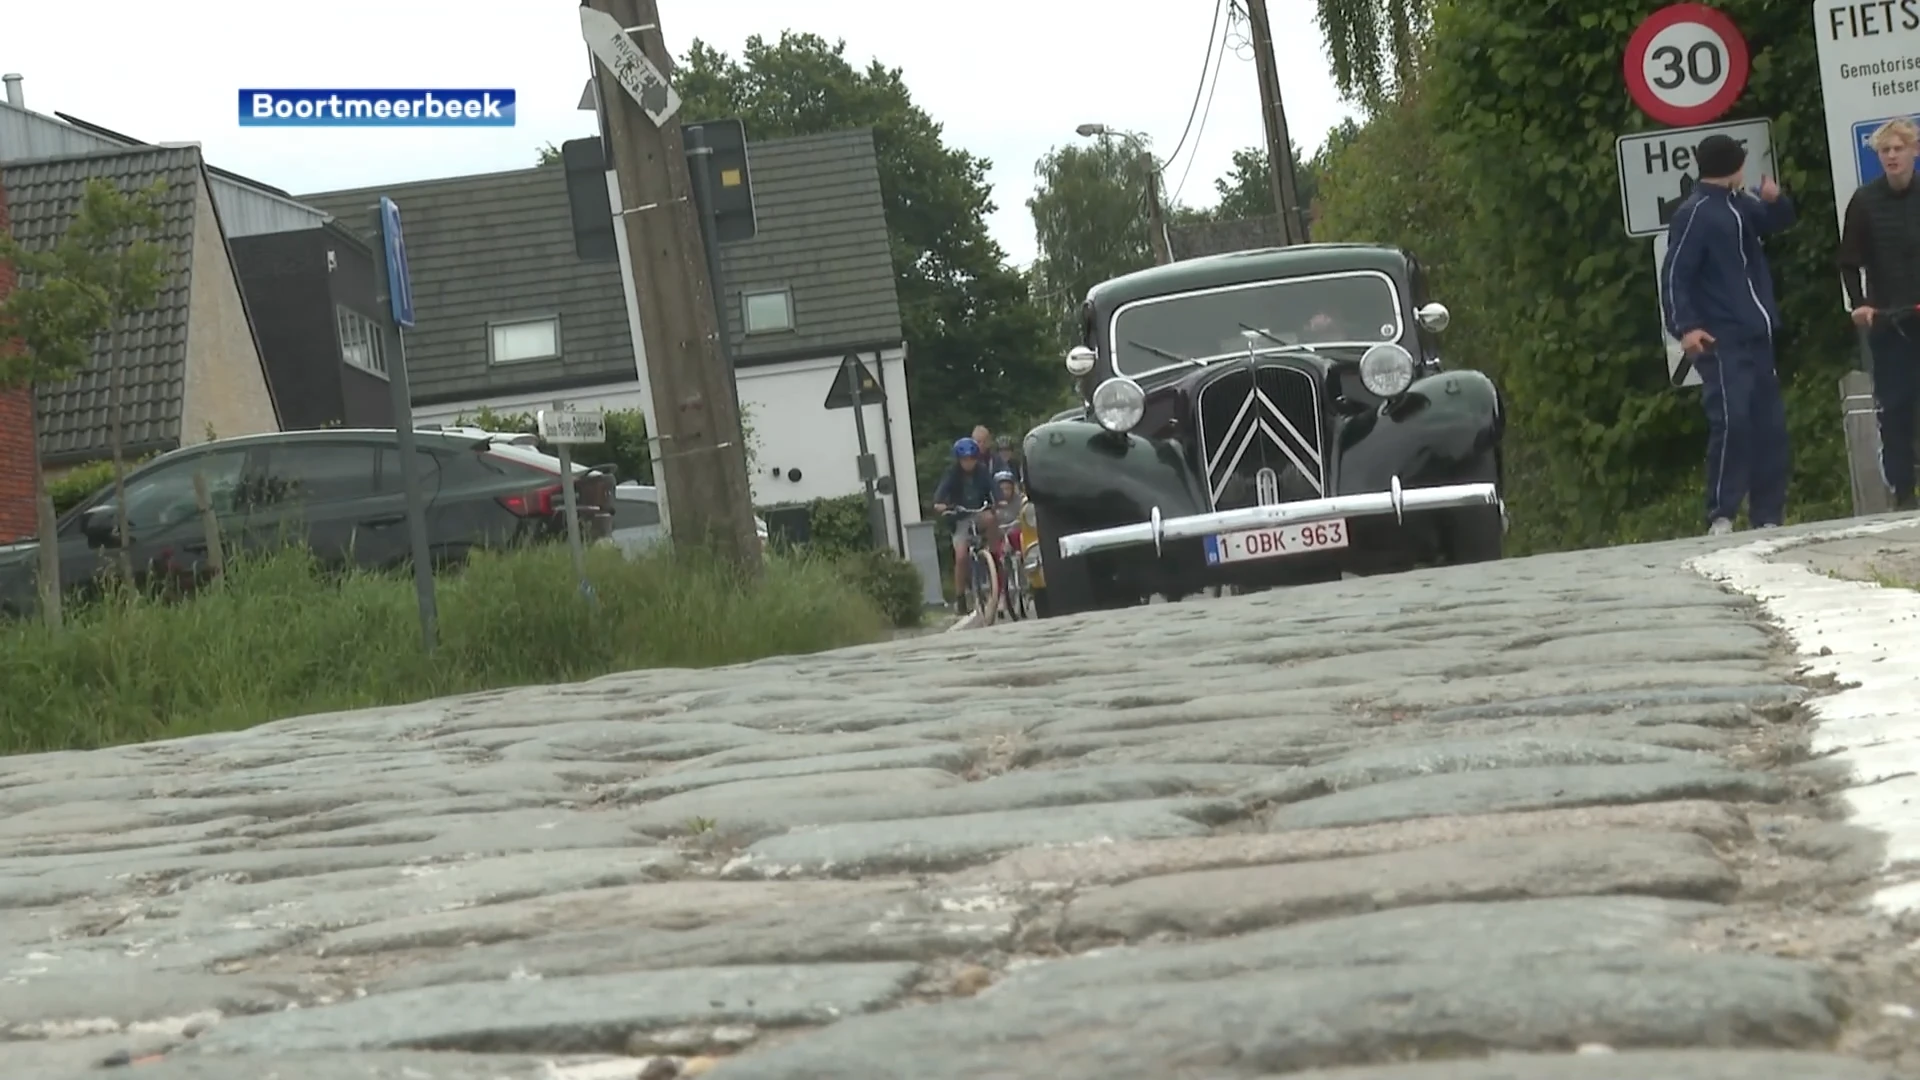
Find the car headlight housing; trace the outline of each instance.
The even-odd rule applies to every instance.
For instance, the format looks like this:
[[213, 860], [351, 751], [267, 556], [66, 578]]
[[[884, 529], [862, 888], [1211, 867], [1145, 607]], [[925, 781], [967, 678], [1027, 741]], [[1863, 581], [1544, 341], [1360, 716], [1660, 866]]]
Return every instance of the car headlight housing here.
[[1108, 431], [1118, 433], [1130, 431], [1141, 419], [1144, 413], [1145, 391], [1133, 380], [1123, 377], [1115, 377], [1102, 382], [1091, 395], [1091, 405], [1097, 422]]
[[1411, 353], [1396, 343], [1381, 343], [1369, 348], [1360, 361], [1360, 374], [1363, 385], [1369, 392], [1381, 397], [1392, 398], [1404, 392], [1411, 384], [1415, 375], [1415, 366]]

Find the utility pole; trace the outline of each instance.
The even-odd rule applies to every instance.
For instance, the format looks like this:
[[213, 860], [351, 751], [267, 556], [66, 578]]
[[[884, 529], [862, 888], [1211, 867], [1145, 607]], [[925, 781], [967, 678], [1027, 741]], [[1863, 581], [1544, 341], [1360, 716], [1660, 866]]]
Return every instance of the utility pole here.
[[[673, 511], [670, 528], [676, 548], [707, 546], [726, 561], [754, 574], [763, 567], [752, 511], [741, 422], [716, 303], [680, 125], [671, 115], [658, 124], [636, 98], [648, 63], [670, 81], [673, 61], [663, 41], [656, 0], [584, 0], [581, 6], [610, 16], [647, 63], [632, 57], [616, 72], [603, 58], [595, 64], [596, 94], [621, 195], [620, 228], [625, 231], [657, 423], [658, 459], [670, 462], [658, 477]], [[647, 92], [667, 96], [655, 80]], [[583, 29], [591, 36], [590, 17], [583, 14]], [[588, 40], [597, 53], [607, 45]]]
[[1305, 241], [1294, 176], [1292, 146], [1287, 126], [1273, 51], [1271, 31], [1265, 0], [1245, 0], [1256, 64], [1270, 167], [1270, 177], [1284, 245], [1289, 246]]
[[1173, 261], [1170, 239], [1161, 199], [1158, 169], [1150, 152], [1142, 148], [1139, 158], [1145, 177], [1150, 248], [1157, 264], [1164, 265]]

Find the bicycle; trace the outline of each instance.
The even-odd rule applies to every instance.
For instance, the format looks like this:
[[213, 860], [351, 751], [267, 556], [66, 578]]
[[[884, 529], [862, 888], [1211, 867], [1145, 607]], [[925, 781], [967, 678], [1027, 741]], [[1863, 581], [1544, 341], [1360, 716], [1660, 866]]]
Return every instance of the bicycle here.
[[[972, 610], [978, 615], [981, 627], [991, 625], [995, 617], [1000, 590], [999, 573], [992, 555], [981, 543], [980, 531], [977, 524], [968, 540], [968, 557], [972, 565], [969, 594]], [[956, 530], [960, 527], [959, 520], [962, 516], [979, 516], [992, 510], [991, 502], [976, 508], [951, 507], [942, 513]]]
[[1001, 522], [998, 558], [1000, 577], [1000, 602], [1010, 617], [1016, 621], [1028, 618], [1032, 611], [1032, 599], [1023, 558], [1020, 518], [1016, 517], [1011, 523]]

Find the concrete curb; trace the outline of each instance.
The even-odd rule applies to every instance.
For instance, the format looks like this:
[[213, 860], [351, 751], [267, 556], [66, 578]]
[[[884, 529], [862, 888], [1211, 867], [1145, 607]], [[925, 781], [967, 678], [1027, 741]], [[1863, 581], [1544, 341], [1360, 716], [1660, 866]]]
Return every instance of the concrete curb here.
[[1920, 824], [1910, 806], [1920, 795], [1920, 741], [1911, 722], [1915, 701], [1920, 699], [1920, 675], [1908, 663], [1920, 641], [1920, 592], [1831, 577], [1794, 563], [1773, 561], [1770, 557], [1798, 547], [1912, 528], [1920, 519], [1910, 513], [1899, 518], [1731, 546], [1685, 561], [1686, 568], [1757, 601], [1793, 642], [1808, 674], [1833, 677], [1841, 689], [1809, 699], [1808, 707], [1816, 721], [1811, 748], [1815, 758], [1844, 767], [1851, 773], [1851, 783], [1839, 793], [1851, 823], [1880, 834], [1887, 844], [1874, 906], [1889, 916], [1920, 908], [1920, 883], [1894, 871], [1920, 856]]
[[957, 618], [944, 632], [949, 633], [978, 627], [978, 612], [969, 612], [968, 614]]

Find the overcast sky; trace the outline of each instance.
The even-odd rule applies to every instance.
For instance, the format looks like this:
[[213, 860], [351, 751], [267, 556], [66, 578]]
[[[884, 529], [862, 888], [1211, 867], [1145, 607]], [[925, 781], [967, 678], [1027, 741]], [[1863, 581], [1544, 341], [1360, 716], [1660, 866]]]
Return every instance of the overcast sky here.
[[[594, 133], [592, 115], [575, 109], [589, 70], [574, 3], [563, 0], [332, 0], [318, 7], [237, 0], [195, 0], [171, 7], [138, 0], [98, 0], [82, 7], [24, 0], [7, 5], [0, 71], [21, 73], [29, 109], [66, 113], [147, 141], [200, 141], [211, 163], [297, 193], [502, 170], [532, 165], [537, 146]], [[748, 37], [791, 29], [843, 40], [856, 67], [873, 58], [900, 69], [917, 103], [943, 126], [947, 142], [992, 160], [993, 233], [1016, 263], [1031, 261], [1035, 243], [1025, 200], [1032, 190], [1034, 161], [1052, 146], [1076, 140], [1075, 125], [1092, 122], [1146, 133], [1162, 156], [1175, 149], [1195, 98], [1215, 0], [991, 0], [914, 10], [894, 0], [661, 0], [663, 30], [676, 57], [697, 37], [735, 55]], [[509, 129], [241, 129], [235, 91], [241, 88], [515, 89], [518, 95], [517, 127]], [[1254, 66], [1242, 26], [1233, 36], [1204, 125], [1168, 168], [1168, 189], [1189, 204], [1207, 205], [1233, 150], [1262, 142]], [[1306, 0], [1271, 0], [1279, 74], [1295, 141], [1309, 154], [1349, 111], [1337, 98]]]

